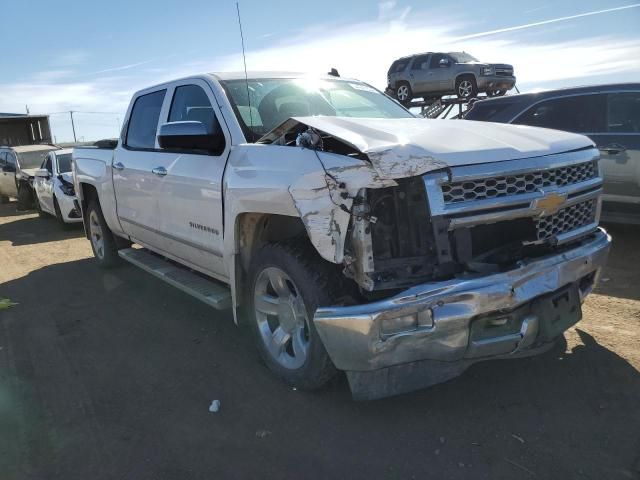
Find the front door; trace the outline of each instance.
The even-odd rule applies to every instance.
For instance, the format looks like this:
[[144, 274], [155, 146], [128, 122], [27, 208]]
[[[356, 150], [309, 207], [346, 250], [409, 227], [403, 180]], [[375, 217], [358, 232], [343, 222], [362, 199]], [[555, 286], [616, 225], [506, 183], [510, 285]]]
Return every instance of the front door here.
[[636, 204], [640, 206], [640, 92], [620, 92], [607, 94], [607, 123], [605, 132], [590, 135], [600, 150], [601, 154], [601, 164], [604, 177], [604, 188], [605, 200]]
[[[160, 207], [160, 231], [163, 237], [163, 249], [171, 255], [188, 262], [199, 269], [219, 277], [227, 277], [223, 262], [222, 201], [222, 180], [230, 143], [228, 139], [225, 148], [219, 152], [187, 151], [164, 151], [158, 154], [158, 166], [165, 168], [166, 173], [160, 181], [159, 197]], [[192, 79], [175, 85], [172, 95], [171, 105], [167, 117], [167, 122], [190, 121], [198, 121], [204, 124], [211, 132], [220, 130], [219, 113], [213, 92], [206, 82]]]
[[118, 218], [125, 233], [144, 245], [161, 250], [162, 241], [159, 235], [159, 191], [161, 178], [154, 171], [158, 165], [159, 150], [156, 139], [159, 120], [166, 93], [166, 89], [139, 95], [134, 103], [129, 117], [127, 130], [122, 141], [122, 146], [116, 150], [113, 161], [113, 179], [116, 196]]
[[34, 187], [36, 191], [37, 200], [39, 203], [42, 210], [51, 214], [55, 214], [55, 211], [53, 201], [53, 187], [54, 181], [53, 174], [54, 176], [53, 167], [53, 153], [49, 152], [40, 168], [45, 169], [49, 172], [49, 177], [47, 178], [36, 176], [34, 180]]
[[453, 89], [451, 74], [451, 69], [452, 63], [448, 56], [444, 54], [433, 54], [430, 59], [428, 69], [428, 90], [430, 91], [442, 93], [454, 90]]

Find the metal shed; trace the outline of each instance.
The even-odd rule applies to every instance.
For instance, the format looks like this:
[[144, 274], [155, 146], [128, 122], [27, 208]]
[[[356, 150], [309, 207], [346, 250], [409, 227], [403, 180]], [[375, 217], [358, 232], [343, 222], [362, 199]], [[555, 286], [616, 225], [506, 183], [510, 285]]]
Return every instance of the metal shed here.
[[10, 113], [0, 113], [0, 145], [10, 146], [40, 144], [45, 143], [52, 143], [52, 139], [49, 119], [49, 115], [30, 115]]

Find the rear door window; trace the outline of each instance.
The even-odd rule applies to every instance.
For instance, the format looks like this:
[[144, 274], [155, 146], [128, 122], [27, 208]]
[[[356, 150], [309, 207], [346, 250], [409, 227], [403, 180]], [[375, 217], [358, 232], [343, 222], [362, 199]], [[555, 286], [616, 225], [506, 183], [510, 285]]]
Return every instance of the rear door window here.
[[561, 130], [578, 133], [590, 133], [603, 132], [605, 128], [606, 108], [606, 96], [602, 94], [592, 94], [588, 95], [578, 95], [547, 100], [534, 105], [517, 118], [513, 123]]
[[428, 67], [429, 55], [418, 55], [420, 56], [415, 57], [412, 65], [411, 70], [426, 70]]
[[608, 100], [607, 131], [611, 133], [640, 133], [640, 92], [622, 92], [618, 93], [612, 93], [608, 95]]
[[140, 96], [135, 101], [129, 121], [125, 145], [131, 148], [140, 149], [155, 149], [156, 135], [160, 113], [166, 92], [166, 89], [155, 92]]
[[394, 62], [390, 68], [388, 73], [397, 73], [402, 71], [406, 68], [408, 61], [406, 60], [398, 60]]

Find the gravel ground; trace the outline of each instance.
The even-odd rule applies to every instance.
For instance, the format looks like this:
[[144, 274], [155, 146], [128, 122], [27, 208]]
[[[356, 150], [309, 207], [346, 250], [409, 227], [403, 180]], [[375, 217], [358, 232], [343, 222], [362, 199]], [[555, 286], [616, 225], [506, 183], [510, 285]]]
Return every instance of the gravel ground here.
[[[627, 479], [640, 477], [640, 229], [610, 227], [615, 243], [602, 283], [584, 305], [584, 319], [565, 334], [565, 342], [538, 358], [478, 363], [460, 377], [429, 389], [383, 400], [359, 403], [351, 400], [346, 380], [340, 377], [321, 393], [295, 392], [272, 377], [260, 363], [247, 335], [233, 325], [231, 312], [217, 312], [129, 265], [105, 273], [92, 262], [90, 247], [80, 227], [64, 230], [53, 220], [15, 212], [15, 204], [0, 206], [0, 295], [19, 304], [0, 313], [0, 479], [28, 479], [213, 479], [224, 478], [475, 479], [554, 478]], [[221, 401], [220, 412], [212, 413], [207, 409], [214, 398]]]

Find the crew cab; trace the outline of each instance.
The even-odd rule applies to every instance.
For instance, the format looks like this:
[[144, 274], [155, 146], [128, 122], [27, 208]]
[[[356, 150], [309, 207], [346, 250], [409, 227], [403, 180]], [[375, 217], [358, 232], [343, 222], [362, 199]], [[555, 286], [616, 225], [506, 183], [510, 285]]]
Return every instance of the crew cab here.
[[598, 225], [601, 185], [597, 150], [588, 138], [560, 131], [476, 122], [450, 122], [420, 119], [377, 90], [357, 80], [267, 72], [242, 74], [205, 74], [160, 84], [134, 94], [121, 135], [113, 148], [77, 148], [73, 150], [74, 179], [88, 237], [98, 264], [110, 268], [122, 258], [217, 308], [232, 308], [236, 322], [247, 322], [267, 367], [291, 385], [308, 390], [322, 387], [339, 369], [346, 372], [354, 398], [378, 398], [446, 381], [479, 360], [516, 357], [542, 352], [581, 318], [581, 302], [594, 286], [608, 253], [611, 238]]
[[36, 208], [41, 216], [52, 215], [63, 225], [82, 222], [82, 216], [75, 195], [71, 166], [72, 149], [61, 149], [48, 152], [40, 168], [34, 172], [35, 177], [33, 185], [36, 196]]

